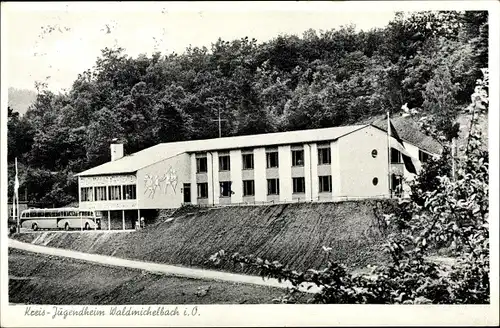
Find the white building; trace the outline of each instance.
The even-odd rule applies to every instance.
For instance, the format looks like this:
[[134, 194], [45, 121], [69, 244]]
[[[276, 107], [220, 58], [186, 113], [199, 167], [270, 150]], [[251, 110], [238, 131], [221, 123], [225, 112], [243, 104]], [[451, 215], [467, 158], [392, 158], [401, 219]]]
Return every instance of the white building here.
[[[135, 221], [149, 210], [176, 208], [184, 204], [195, 204], [208, 206], [236, 204], [257, 204], [286, 202], [333, 201], [349, 199], [391, 197], [400, 181], [399, 175], [411, 179], [413, 175], [406, 170], [398, 150], [392, 149], [392, 159], [389, 165], [388, 137], [383, 124], [370, 124], [318, 129], [159, 144], [124, 157], [123, 144], [111, 144], [111, 161], [78, 174], [80, 208], [102, 211], [104, 228], [133, 228]], [[405, 131], [398, 131], [406, 149], [413, 157], [421, 160], [426, 156], [439, 153], [439, 147], [418, 131], [411, 131], [412, 139], [417, 135], [421, 140], [413, 143], [405, 138]]]

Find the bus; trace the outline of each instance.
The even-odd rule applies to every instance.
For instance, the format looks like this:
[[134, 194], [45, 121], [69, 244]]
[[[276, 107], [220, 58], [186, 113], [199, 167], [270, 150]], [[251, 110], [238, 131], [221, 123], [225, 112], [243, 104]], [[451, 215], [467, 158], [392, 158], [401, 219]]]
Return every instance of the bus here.
[[75, 229], [83, 229], [88, 230], [101, 228], [101, 220], [102, 218], [100, 212], [89, 210], [81, 210], [77, 208], [51, 208], [47, 209], [28, 209], [21, 212], [20, 223], [21, 227], [31, 229], [35, 231], [39, 229], [62, 229], [66, 230]]

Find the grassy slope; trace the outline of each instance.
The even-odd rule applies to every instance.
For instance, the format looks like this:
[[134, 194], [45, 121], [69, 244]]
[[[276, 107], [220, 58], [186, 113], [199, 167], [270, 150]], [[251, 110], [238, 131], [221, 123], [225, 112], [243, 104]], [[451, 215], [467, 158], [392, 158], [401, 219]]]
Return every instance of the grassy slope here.
[[[222, 249], [229, 253], [236, 252], [248, 255], [253, 254], [262, 258], [279, 261], [295, 269], [317, 268], [325, 261], [325, 254], [322, 250], [322, 246], [332, 247], [332, 258], [354, 268], [372, 263], [378, 263], [384, 259], [381, 244], [383, 235], [379, 228], [379, 222], [374, 213], [374, 206], [386, 206], [387, 202], [373, 201], [357, 202], [293, 204], [265, 206], [229, 207], [200, 211], [195, 214], [186, 214], [185, 209], [183, 215], [169, 222], [161, 222], [142, 231], [130, 233], [76, 233], [44, 232], [37, 234], [23, 234], [15, 237], [20, 240], [46, 246], [67, 248], [86, 252], [154, 262], [199, 267], [211, 267], [206, 261], [210, 255]], [[219, 269], [231, 271], [242, 272], [240, 268], [228, 263]]]
[[[242, 303], [253, 304], [272, 303], [272, 299], [284, 294], [285, 290], [268, 287], [165, 276], [160, 274], [144, 273], [138, 270], [92, 264], [87, 262], [32, 253], [13, 249], [9, 249], [9, 302], [28, 304], [97, 304], [101, 305], [116, 304], [238, 304]], [[202, 292], [208, 288], [207, 293]]]

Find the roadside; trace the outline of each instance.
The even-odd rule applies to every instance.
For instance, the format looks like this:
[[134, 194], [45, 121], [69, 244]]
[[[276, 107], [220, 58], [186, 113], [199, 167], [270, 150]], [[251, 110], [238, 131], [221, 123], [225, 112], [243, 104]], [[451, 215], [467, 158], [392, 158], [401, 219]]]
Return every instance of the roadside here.
[[141, 304], [271, 304], [272, 300], [284, 294], [286, 290], [263, 286], [167, 276], [160, 274], [140, 270], [114, 266], [109, 266], [68, 258], [64, 258], [10, 248], [9, 253], [9, 303], [14, 304], [59, 304], [74, 305], [78, 304], [99, 305], [118, 304], [122, 305]]
[[[21, 242], [13, 239], [9, 239], [8, 244], [9, 248], [18, 249], [38, 253], [75, 259], [101, 264], [143, 270], [153, 273], [161, 273], [171, 276], [198, 279], [204, 279], [227, 282], [248, 284], [271, 287], [282, 288], [288, 288], [292, 286], [290, 282], [279, 282], [275, 279], [263, 279], [257, 276], [244, 275], [205, 269], [197, 269], [163, 264], [131, 260], [109, 256], [79, 252], [65, 249], [34, 245]], [[314, 293], [318, 291], [314, 288], [307, 289], [307, 286], [301, 286], [301, 291], [305, 292]]]

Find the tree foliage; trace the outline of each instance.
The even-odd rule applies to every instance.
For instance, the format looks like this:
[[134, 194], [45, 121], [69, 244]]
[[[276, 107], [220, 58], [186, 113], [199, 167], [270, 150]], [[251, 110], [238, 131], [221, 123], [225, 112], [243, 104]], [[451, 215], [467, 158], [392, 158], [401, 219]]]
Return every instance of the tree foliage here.
[[[44, 83], [37, 83], [38, 96], [23, 118], [9, 114], [9, 164], [16, 157], [27, 168], [48, 172], [78, 172], [109, 161], [109, 142], [116, 137], [125, 142], [125, 153], [132, 153], [161, 142], [218, 137], [218, 116], [220, 112], [222, 136], [226, 136], [335, 126], [355, 123], [391, 109], [394, 114], [405, 103], [423, 113], [433, 114], [440, 130], [449, 130], [453, 136], [456, 128], [443, 118], [452, 117], [467, 105], [469, 95], [487, 62], [488, 12], [420, 12], [409, 15], [398, 14], [386, 28], [357, 32], [352, 25], [320, 32], [308, 30], [302, 36], [282, 35], [263, 43], [248, 37], [230, 41], [216, 40], [210, 48], [188, 47], [184, 53], [141, 55], [131, 59], [122, 48], [105, 48], [92, 68], [79, 74], [68, 92], [58, 94], [48, 91]], [[51, 180], [44, 188], [33, 185], [28, 191], [30, 200], [41, 201], [42, 195], [53, 195], [52, 189], [67, 190], [68, 194], [64, 199], [76, 200], [77, 191], [74, 183]], [[42, 196], [48, 205], [61, 203], [60, 199]]]

